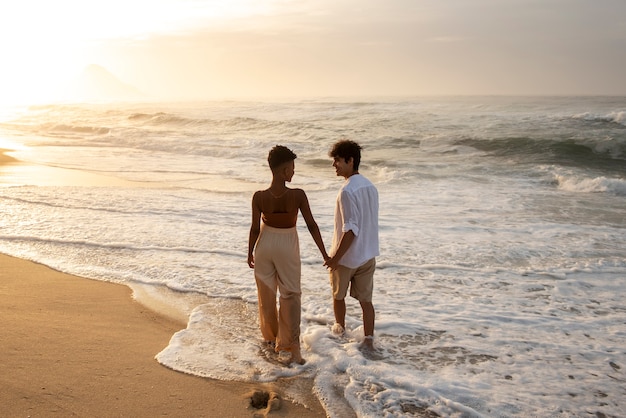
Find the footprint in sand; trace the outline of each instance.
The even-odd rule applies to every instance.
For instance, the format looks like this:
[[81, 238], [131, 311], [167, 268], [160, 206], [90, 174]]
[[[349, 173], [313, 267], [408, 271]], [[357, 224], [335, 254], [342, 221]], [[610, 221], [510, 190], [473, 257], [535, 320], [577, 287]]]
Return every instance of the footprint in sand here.
[[253, 417], [257, 418], [267, 417], [270, 412], [278, 410], [281, 408], [281, 399], [279, 394], [272, 391], [256, 390], [246, 395], [250, 400], [250, 406], [259, 411], [254, 413]]

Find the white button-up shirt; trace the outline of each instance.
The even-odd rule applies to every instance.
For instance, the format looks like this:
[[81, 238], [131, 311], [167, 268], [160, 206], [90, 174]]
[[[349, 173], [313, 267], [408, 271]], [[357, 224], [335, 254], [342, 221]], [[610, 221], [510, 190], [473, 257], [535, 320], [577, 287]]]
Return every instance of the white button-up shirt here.
[[355, 236], [354, 241], [339, 262], [339, 264], [349, 268], [356, 268], [362, 265], [379, 254], [378, 216], [379, 204], [377, 188], [366, 178], [358, 173], [349, 177], [339, 191], [335, 207], [334, 228], [331, 255], [336, 253], [343, 233], [351, 230]]

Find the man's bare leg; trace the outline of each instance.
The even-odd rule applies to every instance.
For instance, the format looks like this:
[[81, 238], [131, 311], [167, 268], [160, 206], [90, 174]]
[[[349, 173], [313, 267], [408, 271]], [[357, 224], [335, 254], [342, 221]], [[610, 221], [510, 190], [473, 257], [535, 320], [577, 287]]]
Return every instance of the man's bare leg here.
[[333, 306], [335, 318], [335, 322], [341, 326], [344, 331], [345, 329], [345, 324], [346, 306], [345, 299], [339, 300], [333, 299]]
[[373, 306], [372, 302], [366, 302], [360, 301], [361, 307], [362, 307], [363, 317], [364, 332], [365, 338], [363, 342], [363, 346], [370, 349], [374, 349], [373, 342], [374, 333], [375, 315], [375, 310]]

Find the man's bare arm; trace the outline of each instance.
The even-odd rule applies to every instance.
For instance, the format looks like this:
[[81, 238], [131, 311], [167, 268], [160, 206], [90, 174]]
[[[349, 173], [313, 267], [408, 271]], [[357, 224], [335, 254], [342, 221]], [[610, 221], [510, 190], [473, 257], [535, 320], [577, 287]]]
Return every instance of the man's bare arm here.
[[324, 265], [332, 271], [336, 270], [340, 263], [339, 263], [341, 259], [345, 254], [353, 243], [355, 236], [353, 230], [348, 231], [343, 233], [340, 240], [339, 246], [335, 255], [325, 262]]

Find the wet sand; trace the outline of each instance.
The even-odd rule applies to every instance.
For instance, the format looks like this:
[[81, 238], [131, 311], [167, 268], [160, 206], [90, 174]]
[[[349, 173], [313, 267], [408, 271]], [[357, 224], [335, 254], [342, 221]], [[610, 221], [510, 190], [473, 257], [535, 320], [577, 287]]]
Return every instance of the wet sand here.
[[[183, 374], [160, 365], [153, 357], [167, 345], [172, 335], [186, 325], [155, 313], [132, 299], [131, 290], [125, 286], [86, 279], [58, 272], [38, 264], [0, 254], [0, 314], [4, 320], [0, 350], [3, 355], [0, 364], [0, 405], [4, 416], [159, 416], [248, 417], [258, 414], [264, 415], [266, 411], [251, 407], [249, 393], [256, 391], [281, 393], [271, 385], [217, 381]], [[320, 403], [311, 401], [309, 408], [282, 399], [280, 410], [271, 411], [268, 416], [326, 417]]]
[[[187, 325], [183, 322], [157, 313], [133, 299], [131, 290], [127, 286], [92, 280], [61, 273], [36, 263], [0, 254], [0, 315], [3, 321], [0, 343], [0, 409], [1, 415], [18, 417], [81, 416], [103, 417], [124, 416], [151, 417], [155, 416], [240, 417], [262, 416], [277, 417], [326, 417], [325, 411], [312, 394], [306, 406], [281, 398], [279, 409], [269, 410], [251, 406], [250, 395], [254, 392], [281, 395], [280, 388], [274, 385], [218, 381], [184, 374], [162, 366], [154, 358], [168, 343], [173, 334]], [[0, 164], [20, 164], [0, 150]]]

